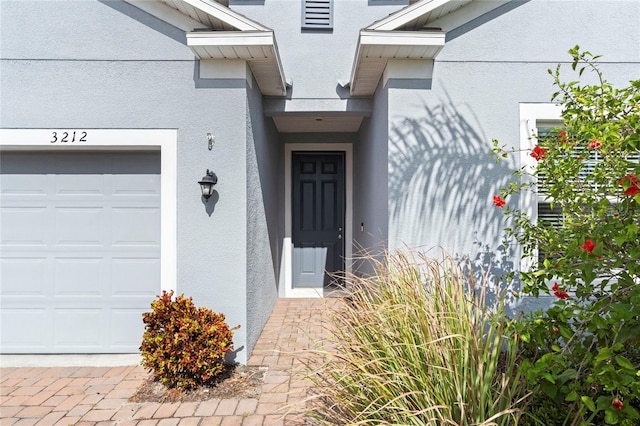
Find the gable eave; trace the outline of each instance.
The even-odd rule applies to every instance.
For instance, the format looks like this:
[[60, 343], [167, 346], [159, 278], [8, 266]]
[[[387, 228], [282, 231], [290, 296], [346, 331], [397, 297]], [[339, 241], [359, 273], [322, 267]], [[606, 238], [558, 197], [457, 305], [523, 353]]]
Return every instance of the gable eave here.
[[213, 0], [159, 0], [151, 2], [144, 0], [127, 0], [132, 4], [161, 19], [165, 19], [184, 31], [187, 41], [187, 45], [198, 59], [239, 59], [246, 60], [263, 95], [272, 96], [284, 96], [286, 92], [286, 82], [274, 34], [272, 30], [235, 12]]
[[429, 24], [450, 13], [468, 4], [474, 0], [419, 0], [372, 24], [360, 31], [349, 83], [351, 96], [372, 96], [375, 91], [389, 59], [433, 59], [445, 45], [445, 33], [439, 29], [429, 28]]
[[397, 31], [361, 30], [360, 34], [350, 81], [350, 95], [355, 96], [372, 96], [376, 89], [389, 59], [413, 60], [418, 59], [433, 59], [445, 45], [445, 33], [441, 31]]
[[199, 31], [187, 33], [187, 44], [198, 58], [202, 60], [215, 59], [219, 60], [234, 59], [246, 60], [250, 67], [262, 94], [269, 96], [284, 96], [286, 92], [286, 82], [273, 31]]
[[158, 0], [169, 7], [176, 10], [194, 20], [199, 22], [207, 28], [214, 30], [233, 31], [231, 30], [244, 31], [270, 31], [268, 28], [244, 16], [213, 0]]
[[372, 30], [389, 31], [401, 29], [404, 30], [418, 30], [427, 26], [432, 22], [468, 4], [474, 0], [420, 0], [376, 22], [365, 28], [365, 30]]

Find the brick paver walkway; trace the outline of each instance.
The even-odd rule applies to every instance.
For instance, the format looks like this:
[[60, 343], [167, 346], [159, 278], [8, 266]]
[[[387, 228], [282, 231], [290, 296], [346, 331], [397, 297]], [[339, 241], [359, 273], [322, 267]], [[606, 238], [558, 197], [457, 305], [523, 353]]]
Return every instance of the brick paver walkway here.
[[280, 299], [262, 333], [248, 364], [267, 367], [260, 397], [247, 399], [213, 399], [202, 402], [168, 403], [129, 403], [128, 399], [148, 375], [141, 366], [105, 367], [21, 368], [0, 368], [0, 426], [59, 425], [96, 426], [109, 425], [165, 426], [252, 425], [304, 425], [305, 401], [310, 385], [304, 378], [304, 364], [309, 360], [309, 351], [325, 334], [329, 319], [328, 311], [335, 305], [337, 299]]

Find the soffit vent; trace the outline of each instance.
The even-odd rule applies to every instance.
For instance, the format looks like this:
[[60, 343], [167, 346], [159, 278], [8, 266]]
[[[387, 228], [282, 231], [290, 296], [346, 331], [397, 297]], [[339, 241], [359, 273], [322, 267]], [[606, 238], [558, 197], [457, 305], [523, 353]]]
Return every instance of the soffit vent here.
[[302, 28], [319, 29], [332, 29], [333, 21], [332, 16], [333, 0], [303, 0], [302, 5]]

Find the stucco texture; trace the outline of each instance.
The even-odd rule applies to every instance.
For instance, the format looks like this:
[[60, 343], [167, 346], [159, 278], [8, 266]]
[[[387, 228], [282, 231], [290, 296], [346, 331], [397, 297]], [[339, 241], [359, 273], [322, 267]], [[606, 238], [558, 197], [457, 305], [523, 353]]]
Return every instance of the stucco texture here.
[[[602, 69], [609, 80], [616, 84], [624, 84], [640, 75], [640, 24], [640, 5], [636, 2], [554, 2], [533, 0], [526, 2], [514, 2], [469, 20], [472, 8], [454, 13], [434, 25], [448, 29], [446, 45], [435, 60], [430, 88], [410, 88], [401, 80], [390, 79], [385, 85], [389, 101], [389, 247], [410, 246], [430, 250], [442, 248], [459, 259], [467, 258], [479, 269], [498, 277], [510, 270], [519, 268], [517, 247], [503, 244], [505, 222], [501, 210], [492, 205], [492, 197], [513, 178], [512, 172], [520, 167], [519, 158], [496, 163], [490, 154], [493, 138], [510, 147], [519, 149], [519, 103], [550, 103], [553, 90], [552, 79], [547, 70], [562, 62], [566, 80], [576, 79], [576, 75], [570, 73], [570, 57], [566, 52], [576, 44], [602, 57]], [[510, 197], [508, 203], [518, 208], [518, 197]]]
[[[248, 218], [247, 195], [247, 124], [249, 120], [246, 75], [213, 83], [199, 77], [198, 65], [188, 47], [177, 40], [175, 28], [122, 2], [10, 2], [2, 1], [2, 55], [0, 83], [0, 126], [6, 128], [121, 128], [126, 129], [173, 128], [178, 130], [177, 179], [177, 292], [193, 297], [195, 303], [225, 314], [230, 326], [242, 325], [234, 335], [237, 362], [246, 362], [248, 328], [253, 339], [263, 324], [247, 328], [247, 240]], [[215, 195], [207, 202], [201, 197], [198, 182], [209, 168], [219, 177]], [[271, 248], [260, 239], [262, 246], [250, 249], [253, 258], [271, 257]], [[267, 307], [261, 309], [260, 322], [274, 303], [273, 289], [263, 301]], [[211, 152], [207, 148], [206, 133], [213, 133], [216, 142]], [[265, 286], [274, 287], [273, 267], [269, 266]]]

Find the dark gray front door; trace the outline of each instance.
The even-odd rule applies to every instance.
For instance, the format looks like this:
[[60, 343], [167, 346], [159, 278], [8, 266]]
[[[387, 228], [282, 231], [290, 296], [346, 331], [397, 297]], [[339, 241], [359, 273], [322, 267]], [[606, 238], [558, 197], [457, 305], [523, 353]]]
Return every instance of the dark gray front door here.
[[335, 275], [344, 270], [345, 175], [344, 164], [344, 152], [324, 152], [320, 153], [294, 152], [292, 158], [293, 179], [292, 208], [293, 270], [293, 286], [322, 288], [332, 282]]

